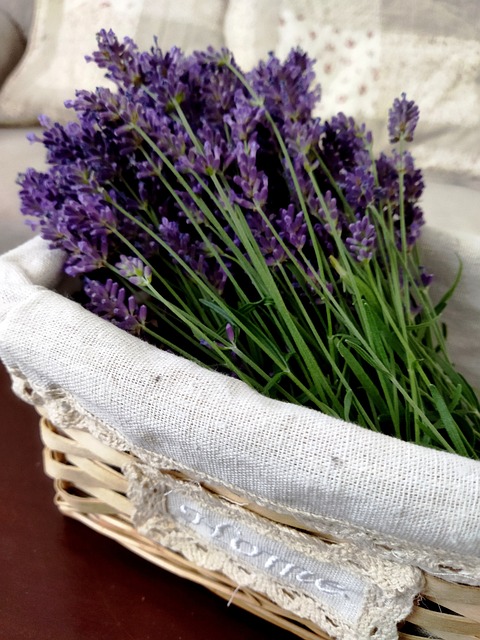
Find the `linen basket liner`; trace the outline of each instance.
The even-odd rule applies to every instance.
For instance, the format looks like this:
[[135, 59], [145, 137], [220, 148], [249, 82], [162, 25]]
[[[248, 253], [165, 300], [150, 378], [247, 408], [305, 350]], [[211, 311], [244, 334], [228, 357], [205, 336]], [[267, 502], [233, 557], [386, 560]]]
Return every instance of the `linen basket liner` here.
[[[37, 238], [0, 257], [0, 356], [14, 377], [16, 393], [28, 401], [42, 405], [52, 422], [86, 429], [111, 446], [134, 453], [145, 465], [183, 470], [201, 482], [212, 482], [279, 513], [291, 514], [314, 529], [348, 541], [389, 561], [417, 566], [437, 576], [466, 584], [480, 585], [480, 462], [396, 440], [305, 408], [265, 398], [237, 380], [203, 368], [131, 336], [89, 312], [71, 300], [50, 289], [61, 285], [63, 253], [48, 250], [45, 242]], [[477, 239], [447, 236], [433, 228], [423, 235], [424, 252], [432, 257], [438, 283], [450, 284], [456, 252], [465, 260], [462, 284], [456, 294], [455, 309], [475, 333], [472, 346], [478, 345], [479, 301], [461, 292], [478, 289], [480, 247]], [[461, 363], [467, 369], [475, 366], [474, 348], [472, 358]], [[460, 329], [459, 353], [465, 332]], [[435, 261], [438, 244], [443, 254]]]

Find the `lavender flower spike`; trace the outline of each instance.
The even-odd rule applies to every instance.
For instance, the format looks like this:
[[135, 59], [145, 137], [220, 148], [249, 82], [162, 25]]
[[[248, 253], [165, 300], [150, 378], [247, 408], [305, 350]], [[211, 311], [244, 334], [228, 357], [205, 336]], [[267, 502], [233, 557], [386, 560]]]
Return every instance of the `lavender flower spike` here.
[[120, 255], [120, 261], [115, 265], [121, 275], [128, 279], [131, 284], [141, 287], [150, 284], [152, 277], [152, 272], [150, 267], [143, 264], [143, 263], [138, 257], [128, 257], [124, 255]]
[[401, 93], [401, 98], [395, 98], [392, 108], [389, 111], [388, 129], [390, 142], [395, 143], [403, 140], [409, 142], [413, 141], [413, 135], [419, 119], [419, 109], [415, 102], [407, 100], [405, 93]]
[[351, 255], [353, 255], [358, 262], [363, 262], [371, 259], [376, 245], [376, 233], [375, 228], [371, 223], [367, 215], [349, 225], [349, 229], [351, 236], [346, 239], [346, 243]]
[[227, 340], [233, 344], [235, 341], [235, 333], [233, 328], [231, 324], [227, 323], [225, 327], [225, 331], [227, 339]]
[[133, 296], [127, 297], [125, 288], [121, 288], [118, 283], [108, 279], [106, 283], [102, 283], [85, 277], [85, 283], [84, 290], [90, 301], [86, 304], [86, 308], [124, 330], [135, 335], [139, 335], [142, 331], [147, 319], [147, 308], [144, 304], [139, 305]]

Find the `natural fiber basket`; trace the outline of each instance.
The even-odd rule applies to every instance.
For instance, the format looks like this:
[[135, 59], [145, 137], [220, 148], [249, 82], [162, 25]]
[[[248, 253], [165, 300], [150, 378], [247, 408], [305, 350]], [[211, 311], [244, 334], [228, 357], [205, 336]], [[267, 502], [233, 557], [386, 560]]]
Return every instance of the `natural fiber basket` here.
[[[197, 566], [182, 555], [153, 542], [138, 532], [132, 523], [132, 504], [126, 496], [127, 482], [120, 469], [131, 463], [131, 454], [117, 451], [104, 445], [91, 435], [78, 429], [63, 429], [42, 417], [40, 424], [41, 435], [44, 446], [44, 468], [47, 475], [54, 479], [56, 505], [63, 514], [76, 519], [102, 534], [110, 537], [140, 556], [165, 569], [204, 586], [221, 597], [307, 640], [330, 640], [330, 636], [314, 625], [284, 610], [264, 596], [247, 588], [240, 588], [227, 576]], [[473, 640], [480, 637], [480, 588], [454, 584], [426, 575], [425, 587], [407, 620], [400, 628], [399, 638], [403, 640], [426, 638], [438, 638], [444, 640]], [[231, 502], [236, 500], [244, 508], [269, 519], [297, 529], [300, 523], [253, 504], [246, 504], [239, 498], [224, 492], [223, 498]], [[218, 494], [218, 490], [204, 485], [204, 490]], [[165, 475], [183, 475], [165, 469]], [[331, 536], [325, 536], [326, 540], [335, 543]], [[310, 535], [320, 535], [309, 531]]]
[[[158, 565], [205, 586], [226, 599], [306, 639], [377, 640], [429, 638], [473, 640], [480, 637], [480, 465], [475, 461], [405, 443], [291, 404], [269, 400], [240, 383], [148, 345], [100, 319], [54, 289], [61, 285], [63, 256], [36, 239], [0, 258], [0, 356], [11, 375], [15, 392], [40, 412], [46, 474], [54, 478], [58, 508]], [[440, 263], [455, 269], [457, 244], [443, 251]], [[477, 317], [468, 295], [458, 307], [463, 317]], [[476, 260], [464, 269], [471, 283], [478, 280]], [[431, 247], [449, 241], [434, 235]]]

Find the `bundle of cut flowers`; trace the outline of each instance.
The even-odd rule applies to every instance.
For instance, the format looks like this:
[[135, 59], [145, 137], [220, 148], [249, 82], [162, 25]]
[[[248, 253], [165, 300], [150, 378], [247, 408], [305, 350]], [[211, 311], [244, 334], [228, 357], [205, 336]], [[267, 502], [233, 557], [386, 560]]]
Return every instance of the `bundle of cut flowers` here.
[[148, 53], [139, 51], [132, 39], [119, 40], [112, 31], [98, 33], [98, 49], [91, 58], [116, 85], [116, 90], [79, 91], [69, 103], [77, 119], [64, 126], [42, 117], [44, 143], [50, 168], [44, 173], [29, 169], [19, 177], [23, 212], [53, 248], [65, 250], [65, 271], [81, 283], [75, 299], [104, 319], [162, 348], [243, 381], [266, 396], [310, 407], [385, 434], [474, 458], [480, 455], [480, 411], [476, 394], [448, 358], [441, 313], [456, 283], [434, 307], [429, 295], [430, 273], [420, 262], [416, 243], [424, 221], [419, 202], [423, 188], [422, 175], [408, 150], [419, 116], [418, 107], [403, 94], [392, 105], [387, 121], [392, 153], [375, 156], [369, 131], [342, 113], [324, 122], [312, 115], [320, 96], [309, 57], [293, 49], [284, 63], [272, 55], [244, 74], [228, 50], [196, 52], [188, 56], [175, 48], [165, 53], [155, 44]]

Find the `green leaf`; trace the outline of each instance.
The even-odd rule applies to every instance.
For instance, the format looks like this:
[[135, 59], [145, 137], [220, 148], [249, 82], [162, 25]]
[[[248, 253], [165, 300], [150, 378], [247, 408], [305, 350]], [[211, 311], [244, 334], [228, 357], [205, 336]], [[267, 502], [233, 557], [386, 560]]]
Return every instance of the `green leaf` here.
[[440, 417], [442, 425], [446, 430], [454, 447], [458, 454], [468, 457], [469, 453], [465, 447], [463, 435], [458, 425], [455, 421], [448, 408], [444, 399], [436, 386], [432, 384], [430, 387], [431, 396]]
[[447, 305], [447, 303], [453, 294], [461, 278], [463, 270], [463, 264], [459, 258], [459, 268], [457, 274], [453, 283], [451, 286], [442, 297], [439, 302], [435, 305], [434, 310], [438, 316], [444, 310]]
[[353, 393], [352, 389], [351, 388], [346, 391], [344, 398], [344, 420], [349, 422], [350, 418], [350, 412], [352, 403]]
[[279, 371], [273, 376], [271, 378], [267, 384], [263, 387], [262, 392], [263, 394], [268, 395], [271, 389], [276, 386], [279, 381], [288, 373], [285, 371]]
[[274, 305], [274, 302], [271, 297], [266, 297], [254, 302], [249, 302], [244, 304], [240, 306], [238, 310], [239, 314], [244, 315], [248, 315], [259, 307], [270, 307]]
[[390, 359], [386, 352], [385, 347], [391, 346], [386, 338], [389, 334], [388, 328], [383, 320], [374, 310], [369, 304], [365, 304], [365, 314], [369, 324], [369, 334], [374, 351], [384, 364], [388, 365]]
[[348, 365], [356, 377], [361, 386], [364, 388], [376, 409], [376, 413], [387, 413], [388, 409], [384, 400], [380, 394], [376, 385], [367, 373], [362, 365], [355, 357], [343, 342], [338, 341], [336, 345], [337, 349]]
[[453, 396], [452, 397], [448, 406], [448, 410], [452, 413], [458, 404], [461, 398], [462, 394], [462, 386], [463, 385], [459, 384], [455, 387], [455, 391]]

